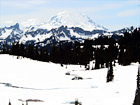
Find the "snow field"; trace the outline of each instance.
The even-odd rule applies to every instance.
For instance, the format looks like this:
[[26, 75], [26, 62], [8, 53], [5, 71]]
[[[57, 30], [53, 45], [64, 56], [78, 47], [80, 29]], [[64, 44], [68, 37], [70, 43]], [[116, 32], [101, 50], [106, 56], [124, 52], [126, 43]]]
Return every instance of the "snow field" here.
[[[82, 105], [132, 105], [135, 96], [137, 72], [138, 72], [138, 64], [136, 63], [129, 66], [124, 66], [116, 65], [114, 68], [114, 79], [112, 82], [106, 83], [107, 68], [106, 70], [106, 68], [98, 70], [93, 70], [85, 71], [83, 66], [82, 65], [81, 69], [79, 65], [68, 65], [66, 70], [65, 64], [63, 68], [58, 64], [35, 61], [25, 58], [20, 59], [16, 59], [16, 57], [7, 55], [0, 55], [0, 105], [8, 105], [9, 100], [9, 98], [12, 104], [13, 105], [22, 105], [22, 102], [18, 100], [20, 99], [24, 100], [31, 99], [39, 99], [45, 101], [43, 102], [29, 102], [29, 105], [72, 105], [71, 103], [75, 101], [76, 97], [81, 103], [82, 101]], [[84, 80], [71, 80], [74, 76], [75, 75], [81, 76]], [[6, 85], [1, 83], [8, 83], [12, 85], [12, 86], [16, 86], [16, 88], [4, 86]], [[72, 75], [64, 75], [68, 72]]]

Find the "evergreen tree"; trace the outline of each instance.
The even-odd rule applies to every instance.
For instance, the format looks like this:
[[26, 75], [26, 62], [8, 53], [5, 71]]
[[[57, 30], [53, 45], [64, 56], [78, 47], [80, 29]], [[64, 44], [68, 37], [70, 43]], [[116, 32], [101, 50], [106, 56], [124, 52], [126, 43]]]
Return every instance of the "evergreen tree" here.
[[12, 105], [10, 101], [10, 98], [9, 101], [8, 105]]
[[39, 53], [39, 51], [38, 46], [34, 46], [34, 59], [36, 60], [40, 60]]
[[34, 57], [34, 46], [31, 44], [29, 44], [27, 50], [27, 57], [33, 59]]
[[24, 44], [21, 43], [19, 46], [19, 52], [18, 50], [19, 54], [17, 54], [24, 57], [25, 55], [25, 49]]
[[44, 55], [45, 60], [44, 61], [48, 62], [49, 60], [49, 54], [47, 48], [45, 50], [45, 54], [44, 52], [45, 56]]
[[112, 81], [114, 77], [113, 73], [113, 69], [112, 62], [110, 62], [110, 64], [107, 75], [107, 82], [108, 82]]
[[57, 56], [56, 55], [57, 51], [57, 47], [56, 46], [52, 46], [52, 48], [50, 54], [50, 61], [55, 62], [53, 63], [58, 63], [56, 62]]
[[98, 47], [95, 51], [94, 55], [95, 57], [95, 69], [100, 69], [100, 65], [99, 67], [100, 63], [100, 51]]
[[4, 43], [3, 45], [3, 52], [2, 50], [3, 54], [6, 54], [6, 48]]
[[84, 63], [85, 67], [89, 68], [88, 67], [87, 65], [92, 59], [93, 61], [93, 49], [92, 44], [93, 46], [93, 40], [85, 40], [84, 42], [84, 46], [83, 50], [84, 48], [83, 52], [84, 50], [83, 54], [85, 54], [83, 56], [85, 59], [84, 58], [85, 62], [84, 61], [85, 65]]

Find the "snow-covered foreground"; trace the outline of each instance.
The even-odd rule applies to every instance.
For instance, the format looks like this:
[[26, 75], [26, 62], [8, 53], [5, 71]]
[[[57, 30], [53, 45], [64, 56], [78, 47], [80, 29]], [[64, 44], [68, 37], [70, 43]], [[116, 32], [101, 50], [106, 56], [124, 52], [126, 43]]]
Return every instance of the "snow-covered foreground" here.
[[[11, 100], [12, 105], [22, 105], [22, 102], [18, 100], [20, 99], [24, 100], [31, 99], [39, 99], [45, 101], [43, 102], [30, 102], [27, 104], [32, 105], [72, 105], [71, 101], [72, 102], [74, 102], [77, 97], [80, 102], [82, 102], [82, 105], [132, 105], [135, 96], [136, 84], [136, 78], [138, 70], [138, 64], [133, 64], [129, 66], [121, 66], [117, 65], [114, 69], [114, 73], [115, 77], [113, 82], [107, 83], [106, 82], [107, 69], [106, 68], [98, 70], [89, 71], [85, 71], [83, 66], [81, 69], [79, 65], [69, 65], [67, 69], [65, 67], [61, 67], [60, 64], [48, 63], [35, 61], [24, 58], [22, 59], [15, 59], [17, 58], [12, 56], [6, 55], [0, 55], [0, 105], [8, 105], [9, 99]], [[82, 79], [84, 80], [73, 80], [71, 79], [75, 76], [73, 75], [78, 75], [84, 78]], [[70, 72], [71, 75], [65, 75], [66, 72]], [[10, 84], [5, 84], [5, 83], [9, 83]], [[8, 85], [10, 86], [5, 86]]]

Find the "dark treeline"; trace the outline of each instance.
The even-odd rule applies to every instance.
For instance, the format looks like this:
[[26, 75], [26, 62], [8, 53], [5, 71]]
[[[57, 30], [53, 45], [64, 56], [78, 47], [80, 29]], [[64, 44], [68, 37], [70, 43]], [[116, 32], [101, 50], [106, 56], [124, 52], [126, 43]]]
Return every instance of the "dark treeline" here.
[[121, 37], [119, 41], [118, 42], [120, 46], [119, 47], [119, 55], [118, 60], [119, 64], [124, 65], [128, 65], [132, 62], [140, 62], [140, 27], [139, 29], [135, 29], [132, 33], [125, 32], [124, 35], [124, 37]]
[[103, 68], [106, 67], [111, 69], [113, 65], [114, 65], [117, 60], [120, 65], [128, 65], [132, 62], [140, 62], [140, 29], [135, 29], [133, 32], [129, 33], [130, 32], [125, 32], [123, 36], [121, 36], [119, 40], [115, 40], [114, 38], [110, 37], [101, 37], [97, 39], [93, 40], [86, 40], [82, 43], [76, 41], [72, 43], [73, 42], [58, 43], [57, 46], [55, 45], [40, 47], [36, 45], [31, 44], [27, 45], [25, 45], [21, 43], [13, 43], [12, 46], [7, 46], [3, 45], [3, 50], [0, 52], [4, 54], [9, 54], [14, 55], [21, 56], [41, 61], [48, 62], [50, 61], [56, 63], [60, 63], [63, 67], [63, 64], [73, 64], [86, 65], [84, 66], [88, 69], [89, 68], [88, 65], [90, 61], [94, 60], [95, 62], [95, 69]]

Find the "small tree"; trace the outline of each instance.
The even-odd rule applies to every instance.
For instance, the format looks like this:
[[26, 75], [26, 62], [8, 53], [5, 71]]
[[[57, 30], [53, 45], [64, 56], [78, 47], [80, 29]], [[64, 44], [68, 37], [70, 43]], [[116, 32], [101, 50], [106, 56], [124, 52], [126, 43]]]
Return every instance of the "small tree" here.
[[9, 100], [9, 104], [7, 105], [12, 105], [10, 101], [10, 98]]
[[78, 101], [78, 99], [75, 100], [75, 105], [82, 105], [82, 103]]
[[109, 69], [107, 75], [107, 82], [108, 82], [112, 81], [114, 77], [113, 73], [113, 69], [112, 62], [110, 62]]

